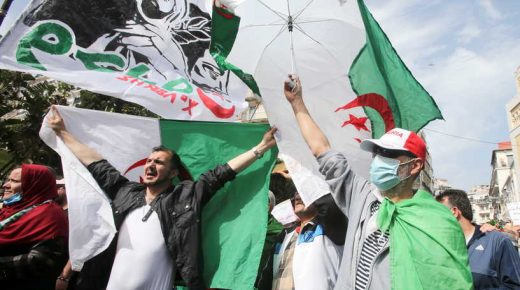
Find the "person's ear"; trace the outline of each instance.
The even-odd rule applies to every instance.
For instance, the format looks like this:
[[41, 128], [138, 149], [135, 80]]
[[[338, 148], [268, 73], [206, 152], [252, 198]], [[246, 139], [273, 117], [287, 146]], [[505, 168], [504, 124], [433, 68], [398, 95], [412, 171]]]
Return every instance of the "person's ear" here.
[[177, 169], [173, 169], [172, 171], [171, 169], [170, 178], [171, 179], [172, 179], [179, 175], [179, 170]]
[[418, 158], [417, 158], [412, 161], [411, 171], [410, 174], [413, 175], [417, 174], [423, 169], [424, 165], [424, 161]]
[[461, 211], [456, 207], [452, 207], [451, 210], [454, 216], [458, 221], [461, 216]]

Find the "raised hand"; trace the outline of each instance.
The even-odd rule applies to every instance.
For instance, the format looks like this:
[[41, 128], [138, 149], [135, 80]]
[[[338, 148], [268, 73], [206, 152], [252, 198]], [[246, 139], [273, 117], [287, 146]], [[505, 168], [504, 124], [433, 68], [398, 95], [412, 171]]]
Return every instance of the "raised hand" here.
[[284, 83], [284, 93], [287, 99], [290, 103], [292, 103], [299, 100], [302, 100], [302, 88], [301, 83], [297, 75], [289, 75], [289, 79], [287, 79]]
[[59, 113], [56, 107], [54, 105], [50, 107], [51, 114], [48, 115], [47, 119], [47, 123], [52, 130], [54, 130], [57, 135], [60, 135], [61, 132], [66, 131], [66, 129], [65, 124], [63, 119]]
[[267, 150], [271, 148], [276, 144], [276, 139], [275, 141], [274, 134], [276, 133], [277, 129], [276, 127], [271, 127], [263, 136], [261, 143], [266, 149]]

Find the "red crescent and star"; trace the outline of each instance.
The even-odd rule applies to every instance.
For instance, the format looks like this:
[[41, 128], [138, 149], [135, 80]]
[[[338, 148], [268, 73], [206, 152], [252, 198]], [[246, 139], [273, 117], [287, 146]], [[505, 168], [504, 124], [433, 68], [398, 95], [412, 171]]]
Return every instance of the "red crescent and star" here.
[[[377, 111], [382, 118], [384, 122], [385, 126], [385, 132], [395, 128], [395, 123], [392, 111], [389, 105], [387, 100], [382, 96], [378, 94], [374, 93], [369, 93], [367, 94], [361, 95], [352, 101], [343, 106], [336, 109], [335, 112], [343, 110], [351, 109], [357, 107], [369, 107]], [[349, 120], [346, 120], [340, 127], [344, 127], [348, 125], [352, 125], [359, 131], [363, 130], [369, 132], [371, 132], [366, 125], [367, 117], [357, 117], [352, 114], [349, 114]], [[354, 138], [358, 142], [362, 141], [358, 138]]]

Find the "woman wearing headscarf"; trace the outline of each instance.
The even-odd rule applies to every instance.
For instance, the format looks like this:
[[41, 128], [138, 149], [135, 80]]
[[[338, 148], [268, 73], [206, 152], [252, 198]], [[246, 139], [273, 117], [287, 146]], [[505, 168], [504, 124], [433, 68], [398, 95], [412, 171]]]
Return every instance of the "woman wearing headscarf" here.
[[46, 166], [25, 164], [13, 170], [4, 184], [3, 207], [0, 211], [0, 288], [4, 290], [11, 289], [38, 289], [42, 290], [54, 289], [55, 281], [64, 265], [67, 259], [67, 249], [68, 229], [66, 215], [60, 206], [53, 201], [57, 196], [56, 180], [54, 175]]

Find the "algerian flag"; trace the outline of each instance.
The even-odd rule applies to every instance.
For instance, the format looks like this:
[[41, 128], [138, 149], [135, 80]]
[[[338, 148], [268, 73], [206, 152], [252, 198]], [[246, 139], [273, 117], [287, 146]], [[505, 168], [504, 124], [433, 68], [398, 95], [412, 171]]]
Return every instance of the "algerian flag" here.
[[[143, 165], [152, 148], [162, 143], [178, 152], [184, 164], [196, 180], [201, 173], [224, 163], [251, 148], [259, 142], [269, 126], [260, 124], [236, 124], [160, 120], [119, 114], [64, 107], [58, 107], [69, 131], [82, 142], [99, 152], [124, 175], [131, 180], [138, 181], [143, 171]], [[202, 240], [204, 259], [204, 277], [207, 284], [214, 288], [235, 289], [252, 289], [257, 273], [266, 232], [268, 203], [267, 196], [269, 175], [277, 152], [274, 148], [241, 173], [216, 194], [204, 208], [202, 220]], [[109, 202], [88, 172], [53, 133], [44, 121], [40, 135], [45, 142], [59, 153], [62, 158], [69, 202], [70, 256], [75, 269], [80, 269], [84, 262], [106, 248], [114, 236], [115, 230]]]
[[358, 106], [362, 106], [371, 123], [373, 137], [377, 138], [395, 127], [406, 129], [417, 132], [433, 120], [442, 118], [442, 114], [431, 96], [413, 76], [392, 46], [389, 40], [362, 0], [358, 0], [360, 11], [366, 31], [366, 43], [350, 67], [349, 76], [352, 87], [358, 97], [345, 106], [351, 108]]
[[454, 217], [451, 211], [441, 203], [437, 202], [429, 192], [418, 190], [412, 198], [395, 203], [386, 198], [382, 203], [377, 215], [377, 226], [383, 232], [390, 232], [390, 251], [389, 255], [391, 274], [391, 288], [395, 290], [402, 289], [473, 289], [472, 275], [468, 259], [468, 252], [463, 232], [458, 221]]
[[213, 1], [191, 1], [183, 0], [150, 2], [146, 1], [88, 1], [32, 0], [15, 24], [0, 42], [0, 68], [47, 76], [84, 89], [136, 103], [165, 118], [188, 120], [237, 121], [241, 111], [248, 106], [244, 100], [249, 86], [257, 91], [252, 77], [226, 61], [226, 57], [232, 47], [239, 19], [222, 9], [213, 9]]
[[276, 140], [282, 156], [305, 203], [309, 204], [329, 191], [327, 184], [323, 181], [316, 162], [302, 137], [291, 108], [284, 96], [282, 81], [287, 78], [287, 74], [293, 72], [299, 75], [303, 86], [303, 97], [312, 117], [328, 137], [333, 149], [343, 152], [356, 174], [367, 178], [372, 155], [359, 149], [359, 142], [365, 138], [378, 137], [386, 131], [396, 127], [418, 131], [432, 120], [442, 118], [440, 111], [431, 97], [416, 80], [405, 66], [379, 26], [361, 0], [343, 1], [333, 0], [280, 2], [276, 0], [246, 1], [235, 10], [241, 21], [235, 44], [228, 58], [232, 62], [246, 71], [253, 72], [261, 94], [270, 123], [278, 128], [280, 137]]

